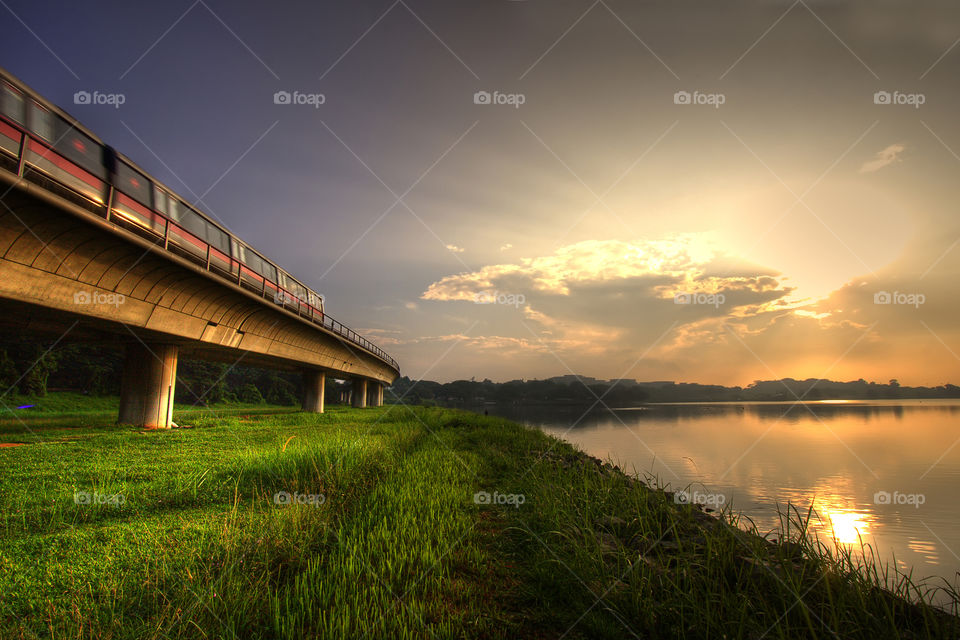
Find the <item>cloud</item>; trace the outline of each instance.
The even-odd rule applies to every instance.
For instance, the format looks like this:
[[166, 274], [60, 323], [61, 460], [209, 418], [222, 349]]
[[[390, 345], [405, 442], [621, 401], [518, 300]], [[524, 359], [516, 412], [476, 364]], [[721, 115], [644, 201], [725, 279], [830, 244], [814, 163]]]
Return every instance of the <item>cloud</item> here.
[[402, 331], [396, 330], [377, 328], [364, 328], [358, 327], [356, 331], [371, 340], [379, 346], [384, 347], [390, 345], [398, 345], [406, 343], [402, 338]]
[[439, 336], [411, 340], [412, 345], [428, 342], [439, 342], [446, 343], [453, 342], [461, 344], [465, 347], [486, 351], [494, 351], [499, 356], [528, 351], [548, 352], [548, 346], [537, 341], [520, 337], [499, 336], [495, 335], [481, 336], [471, 336], [464, 334], [450, 334]]
[[503, 252], [513, 248], [513, 244], [507, 243], [500, 247], [500, 252]]
[[876, 153], [873, 158], [862, 165], [859, 171], [861, 173], [872, 173], [899, 160], [899, 157], [906, 148], [905, 144], [895, 143]]
[[453, 244], [447, 244], [446, 249], [454, 253], [462, 253], [466, 250], [464, 248], [457, 246]]
[[519, 264], [498, 264], [485, 266], [477, 271], [448, 276], [430, 285], [422, 295], [421, 299], [449, 301], [459, 300], [474, 301], [478, 292], [495, 289], [501, 292], [535, 294], [569, 296], [574, 289], [589, 286], [602, 289], [607, 284], [641, 280], [655, 288], [658, 297], [671, 300], [679, 292], [695, 292], [716, 293], [722, 289], [752, 289], [758, 292], [777, 287], [776, 273], [724, 256], [705, 235], [679, 234], [665, 239], [630, 242], [615, 240], [589, 240], [562, 247], [550, 255], [521, 259]]
[[[706, 234], [678, 234], [665, 238], [629, 242], [617, 240], [587, 240], [558, 248], [553, 253], [510, 263], [488, 265], [472, 272], [450, 275], [431, 284], [421, 296], [423, 300], [474, 303], [479, 292], [497, 292], [497, 299], [523, 296], [524, 305], [492, 304], [461, 307], [479, 323], [476, 332], [491, 339], [520, 338], [510, 349], [514, 354], [525, 351], [532, 356], [546, 348], [551, 355], [577, 366], [590, 361], [617, 367], [628, 366], [652, 345], [657, 345], [646, 361], [661, 361], [681, 349], [692, 362], [698, 345], [726, 341], [725, 321], [739, 322], [746, 330], [759, 332], [800, 303], [789, 299], [793, 289], [784, 284], [780, 274], [721, 252]], [[696, 296], [692, 304], [677, 304], [677, 293]], [[722, 300], [719, 304], [699, 304], [700, 299]]]

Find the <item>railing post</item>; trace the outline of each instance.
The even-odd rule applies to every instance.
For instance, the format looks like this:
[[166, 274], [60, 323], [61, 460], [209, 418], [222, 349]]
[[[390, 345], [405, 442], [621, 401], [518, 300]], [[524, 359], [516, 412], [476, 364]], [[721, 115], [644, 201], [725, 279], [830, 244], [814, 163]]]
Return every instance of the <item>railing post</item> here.
[[106, 202], [106, 212], [105, 219], [110, 222], [112, 215], [112, 209], [114, 201], [115, 195], [115, 188], [111, 183], [108, 187], [108, 190]]
[[169, 234], [170, 220], [164, 217], [165, 224], [164, 229], [164, 245], [163, 243], [164, 250], [168, 250], [169, 244]]
[[208, 272], [210, 270], [211, 260], [211, 245], [207, 243], [206, 256], [206, 265], [205, 267]]
[[23, 132], [19, 152], [18, 163], [17, 176], [21, 178], [23, 177], [25, 165], [25, 157], [28, 149], [29, 139], [29, 134]]

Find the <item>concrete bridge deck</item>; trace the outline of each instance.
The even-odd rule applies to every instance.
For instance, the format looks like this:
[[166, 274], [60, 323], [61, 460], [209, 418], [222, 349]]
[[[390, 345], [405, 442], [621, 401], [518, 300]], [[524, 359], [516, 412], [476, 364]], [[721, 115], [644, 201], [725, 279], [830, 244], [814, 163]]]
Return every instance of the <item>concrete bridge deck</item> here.
[[[323, 412], [325, 376], [353, 380], [352, 404], [361, 406], [382, 404], [384, 387], [399, 377], [399, 365], [377, 346], [328, 316], [312, 302], [282, 296], [282, 286], [256, 273], [229, 255], [220, 271], [211, 259], [212, 245], [206, 245], [206, 258], [173, 247], [170, 236], [184, 231], [172, 221], [148, 211], [157, 222], [146, 230], [130, 223], [119, 200], [124, 196], [104, 173], [101, 194], [72, 183], [71, 176], [83, 174], [51, 146], [34, 153], [30, 131], [0, 117], [0, 255], [0, 328], [26, 335], [48, 335], [58, 338], [123, 343], [126, 353], [119, 421], [162, 429], [171, 425], [177, 361], [181, 355], [302, 372], [306, 391], [303, 400], [304, 411]], [[57, 109], [34, 94], [27, 96], [51, 111]], [[93, 134], [82, 130], [87, 140], [95, 141]]]
[[[79, 340], [125, 343], [127, 351], [121, 421], [148, 426], [169, 426], [178, 355], [303, 372], [307, 390], [303, 407], [309, 411], [323, 411], [325, 374], [354, 380], [354, 405], [381, 404], [384, 385], [390, 385], [400, 372], [394, 366], [350, 341], [232, 283], [226, 281], [128, 231], [92, 217], [69, 202], [56, 202], [57, 197], [21, 180], [0, 201], [0, 259], [0, 326], [9, 331]], [[0, 184], [5, 190], [12, 177], [0, 169]]]

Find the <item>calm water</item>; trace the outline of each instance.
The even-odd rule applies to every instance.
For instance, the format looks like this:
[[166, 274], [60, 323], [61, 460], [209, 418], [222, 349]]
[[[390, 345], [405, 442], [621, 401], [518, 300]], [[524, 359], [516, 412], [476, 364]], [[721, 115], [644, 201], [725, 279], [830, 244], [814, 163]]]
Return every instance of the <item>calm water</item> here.
[[539, 427], [574, 444], [593, 455], [616, 462], [626, 471], [652, 474], [672, 489], [685, 489], [696, 502], [731, 505], [754, 521], [761, 531], [771, 531], [778, 526], [777, 505], [793, 504], [805, 511], [812, 503], [818, 515], [813, 524], [817, 535], [859, 548], [858, 536], [875, 549], [883, 561], [895, 561], [902, 571], [913, 570], [914, 578], [934, 576], [960, 584], [960, 400], [886, 401], [812, 402], [793, 407], [782, 403], [741, 403], [654, 405], [640, 408], [596, 411], [584, 416], [582, 408], [517, 407], [487, 406], [489, 412]]

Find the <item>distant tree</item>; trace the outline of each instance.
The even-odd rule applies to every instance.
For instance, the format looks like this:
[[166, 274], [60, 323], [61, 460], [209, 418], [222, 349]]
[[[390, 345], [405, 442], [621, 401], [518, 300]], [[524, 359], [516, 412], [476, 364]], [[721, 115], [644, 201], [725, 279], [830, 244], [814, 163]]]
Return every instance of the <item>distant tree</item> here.
[[207, 405], [235, 400], [236, 396], [235, 392], [229, 388], [226, 383], [227, 365], [220, 363], [195, 360], [181, 360], [178, 364], [178, 376], [176, 388], [176, 401], [191, 404]]
[[246, 383], [240, 390], [238, 396], [240, 401], [247, 404], [260, 404], [264, 403], [264, 399], [260, 391], [257, 386], [251, 383]]
[[38, 344], [31, 348], [27, 346], [23, 353], [28, 354], [26, 358], [21, 358], [19, 364], [26, 372], [21, 379], [19, 385], [20, 392], [26, 395], [46, 396], [49, 377], [57, 369], [62, 351], [50, 350], [44, 345]]
[[15, 384], [19, 376], [15, 362], [8, 354], [5, 348], [0, 351], [0, 393], [5, 393], [9, 388]]
[[293, 405], [297, 404], [296, 390], [293, 384], [277, 375], [271, 381], [269, 388], [264, 396], [268, 403], [278, 405]]
[[89, 395], [109, 395], [119, 393], [123, 364], [122, 349], [109, 345], [79, 343], [62, 348], [58, 369], [50, 375], [49, 385], [54, 388], [77, 390]]

